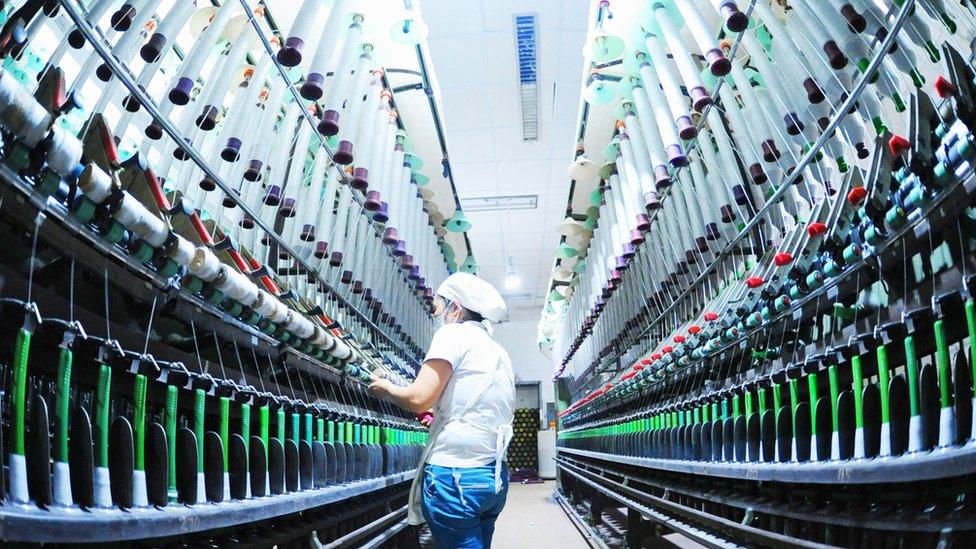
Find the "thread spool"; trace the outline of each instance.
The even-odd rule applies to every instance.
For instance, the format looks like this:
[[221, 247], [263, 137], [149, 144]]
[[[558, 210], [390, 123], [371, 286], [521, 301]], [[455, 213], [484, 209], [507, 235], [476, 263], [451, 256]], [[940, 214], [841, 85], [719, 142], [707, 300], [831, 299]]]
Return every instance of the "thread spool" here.
[[211, 281], [219, 274], [221, 266], [220, 260], [208, 248], [200, 246], [196, 248], [192, 259], [188, 266], [189, 269], [192, 274], [206, 281]]
[[272, 296], [271, 298], [272, 312], [268, 315], [268, 319], [275, 323], [280, 324], [284, 323], [287, 319], [290, 311], [286, 305], [276, 298]]
[[82, 155], [82, 143], [71, 133], [59, 126], [54, 126], [49, 135], [50, 146], [46, 160], [49, 167], [56, 173], [63, 176], [72, 175], [79, 167]]
[[89, 163], [83, 170], [78, 182], [78, 186], [87, 197], [97, 204], [104, 202], [111, 194], [113, 190], [113, 183], [112, 178], [101, 169], [93, 163]]
[[196, 253], [196, 249], [193, 244], [181, 236], [174, 234], [174, 241], [170, 244], [169, 251], [169, 258], [179, 265], [184, 266], [188, 266], [192, 261]]
[[274, 302], [278, 301], [270, 294], [264, 290], [258, 289], [258, 298], [252, 306], [256, 313], [263, 318], [269, 318], [275, 311], [275, 306]]
[[159, 247], [164, 244], [169, 234], [169, 230], [165, 222], [151, 213], [138, 200], [128, 193], [123, 193], [121, 202], [113, 217], [143, 240], [155, 247]]
[[7, 71], [0, 71], [0, 124], [14, 135], [27, 146], [32, 148], [45, 137], [51, 122], [51, 114], [33, 98]]
[[246, 306], [252, 305], [258, 298], [258, 287], [244, 275], [232, 268], [226, 265], [220, 265], [220, 275], [215, 282], [215, 286], [228, 297]]
[[296, 312], [292, 311], [289, 313], [289, 317], [285, 325], [286, 329], [302, 339], [309, 339], [315, 334], [315, 326], [304, 316]]

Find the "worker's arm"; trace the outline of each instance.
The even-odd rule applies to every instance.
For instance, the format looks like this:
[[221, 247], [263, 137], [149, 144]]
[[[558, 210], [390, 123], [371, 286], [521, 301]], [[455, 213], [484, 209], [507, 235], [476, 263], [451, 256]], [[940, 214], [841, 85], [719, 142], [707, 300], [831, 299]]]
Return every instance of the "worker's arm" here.
[[400, 387], [393, 384], [388, 380], [372, 375], [373, 380], [369, 388], [370, 392], [379, 397], [393, 402], [399, 406], [415, 413], [421, 413], [432, 408], [439, 398], [452, 374], [452, 366], [448, 361], [440, 359], [430, 359], [423, 363], [413, 383], [406, 387]]

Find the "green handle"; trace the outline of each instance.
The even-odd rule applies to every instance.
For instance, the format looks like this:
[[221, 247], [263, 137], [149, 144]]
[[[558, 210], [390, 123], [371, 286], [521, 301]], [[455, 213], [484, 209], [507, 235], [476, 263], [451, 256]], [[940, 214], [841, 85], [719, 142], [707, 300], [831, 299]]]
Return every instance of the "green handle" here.
[[[839, 401], [839, 383], [836, 365], [833, 365], [828, 368], [828, 378], [829, 384], [832, 419], [832, 432], [838, 432], [839, 428], [838, 399]], [[815, 415], [815, 409], [811, 409], [812, 415]]]
[[108, 448], [111, 380], [112, 374], [111, 369], [108, 365], [102, 364], [99, 367], [99, 375], [96, 396], [96, 408], [95, 412], [96, 422], [97, 445], [95, 454], [96, 466], [103, 467], [108, 467]]
[[753, 413], [753, 396], [751, 393], [747, 392], [744, 399], [745, 414], [747, 421]]
[[21, 456], [25, 455], [25, 428], [26, 394], [27, 371], [29, 352], [32, 333], [24, 329], [19, 329], [17, 336], [15, 346], [13, 370], [12, 401], [13, 426], [12, 447], [12, 453]]
[[732, 400], [732, 418], [737, 419], [740, 414], [740, 395], [733, 395]]
[[345, 436], [345, 441], [348, 445], [354, 442], [353, 433], [353, 425], [351, 421], [346, 423]]
[[796, 430], [796, 413], [799, 403], [799, 383], [798, 379], [792, 379], [789, 383], [789, 389], [792, 413], [791, 412], [791, 417], [794, 433]]
[[916, 416], [920, 415], [919, 395], [919, 365], [915, 346], [913, 336], [907, 336], [904, 341], [906, 360], [906, 369], [908, 381], [910, 402], [910, 410], [911, 416]]
[[321, 418], [316, 418], [317, 437], [317, 441], [321, 442], [325, 442], [325, 420]]
[[140, 471], [145, 470], [145, 426], [147, 379], [145, 375], [139, 374], [135, 375], [134, 393], [133, 433], [135, 450], [134, 454], [135, 464], [135, 470]]
[[229, 471], [229, 454], [228, 450], [229, 440], [229, 427], [230, 401], [229, 397], [220, 397], [219, 404], [219, 431], [223, 452], [223, 464], [225, 473]]
[[341, 422], [337, 422], [337, 443], [345, 443], [345, 422]]
[[69, 349], [63, 347], [60, 352], [57, 379], [55, 409], [56, 435], [55, 460], [65, 464], [68, 460], [68, 440], [69, 418], [70, 384], [73, 355]]
[[952, 406], [951, 383], [951, 373], [948, 348], [943, 320], [940, 319], [934, 322], [934, 327], [936, 347], [936, 361], [938, 370], [941, 408], [947, 408]]
[[194, 431], [197, 441], [197, 456], [198, 472], [204, 472], [204, 453], [203, 448], [204, 428], [206, 397], [206, 392], [202, 389], [195, 389], [194, 416]]
[[353, 442], [356, 444], [360, 444], [363, 442], [362, 437], [362, 426], [356, 422], [353, 426], [353, 433], [354, 431]]
[[852, 358], [852, 373], [855, 419], [855, 424], [857, 428], [863, 428], [863, 377], [861, 361], [859, 355]]
[[890, 382], [888, 377], [890, 377], [887, 350], [885, 346], [881, 346], [876, 349], [878, 368], [878, 375], [880, 388], [881, 418], [882, 423], [889, 423], [890, 419], [888, 388]]
[[276, 429], [277, 427], [277, 437], [279, 441], [283, 444], [285, 440], [285, 423], [286, 415], [284, 409], [278, 409], [276, 414], [277, 420]]
[[817, 415], [815, 409], [818, 396], [817, 373], [811, 373], [808, 377], [808, 385], [810, 405], [811, 429], [811, 433], [816, 434], [817, 430], [816, 419]]
[[245, 403], [241, 405], [241, 425], [240, 434], [245, 443], [245, 455], [249, 450], [250, 436], [251, 408], [250, 404]]
[[259, 436], [263, 442], [266, 453], [267, 455], [269, 440], [270, 411], [268, 406], [261, 406], [259, 409]]
[[972, 299], [968, 299], [965, 304], [965, 312], [969, 341], [970, 351], [969, 356], [971, 368], [973, 373], [972, 378], [974, 385], [972, 396], [976, 397], [976, 302]]
[[335, 421], [330, 420], [327, 424], [327, 442], [331, 443], [335, 443], [336, 433], [336, 428]]
[[171, 491], [176, 489], [176, 442], [178, 398], [179, 391], [177, 387], [171, 385], [167, 387], [165, 419], [165, 428], [167, 437], [168, 455], [168, 487]]
[[299, 442], [300, 426], [300, 413], [291, 413], [291, 424], [292, 428], [291, 437], [293, 441], [297, 444]]
[[311, 444], [313, 440], [313, 417], [311, 413], [306, 413], [304, 417], [305, 421], [305, 434], [304, 439]]

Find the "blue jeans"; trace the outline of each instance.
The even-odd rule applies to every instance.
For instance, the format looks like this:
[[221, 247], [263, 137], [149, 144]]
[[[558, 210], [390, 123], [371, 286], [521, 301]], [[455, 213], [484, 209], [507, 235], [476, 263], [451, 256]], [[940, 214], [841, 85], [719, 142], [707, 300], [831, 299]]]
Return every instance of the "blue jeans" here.
[[507, 462], [502, 465], [502, 488], [496, 494], [493, 463], [487, 466], [470, 468], [453, 468], [426, 464], [423, 488], [423, 514], [439, 549], [484, 549], [490, 547], [496, 519], [504, 506], [507, 497], [509, 478]]

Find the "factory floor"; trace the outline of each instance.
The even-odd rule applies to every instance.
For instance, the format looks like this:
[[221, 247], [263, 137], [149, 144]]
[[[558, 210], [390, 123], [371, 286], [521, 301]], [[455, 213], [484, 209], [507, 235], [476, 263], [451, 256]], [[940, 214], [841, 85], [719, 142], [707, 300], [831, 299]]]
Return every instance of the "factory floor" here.
[[541, 549], [586, 549], [588, 546], [579, 532], [557, 503], [549, 499], [555, 488], [555, 481], [548, 481], [540, 484], [511, 484], [506, 505], [497, 522], [492, 547], [498, 549], [520, 548]]
[[[532, 549], [585, 549], [589, 547], [582, 535], [557, 503], [551, 499], [555, 486], [555, 481], [547, 481], [540, 484], [514, 484], [510, 485], [507, 503], [497, 522], [492, 547], [498, 549], [527, 548]], [[703, 546], [678, 534], [670, 534], [662, 537], [646, 540], [644, 547], [652, 549], [705, 549]]]

